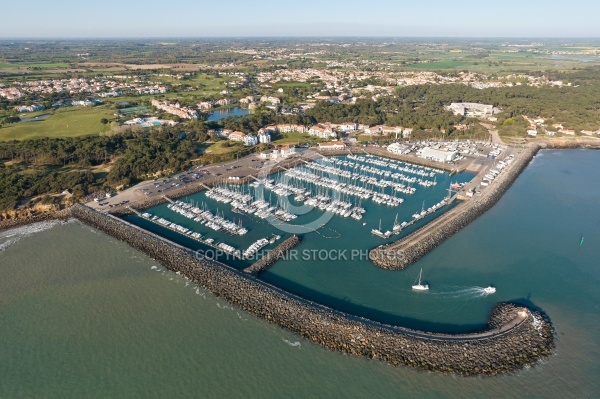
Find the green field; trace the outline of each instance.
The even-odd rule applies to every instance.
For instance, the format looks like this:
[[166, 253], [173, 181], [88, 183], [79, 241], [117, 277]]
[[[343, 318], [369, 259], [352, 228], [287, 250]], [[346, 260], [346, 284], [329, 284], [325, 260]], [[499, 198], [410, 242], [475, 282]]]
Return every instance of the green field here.
[[303, 143], [323, 141], [318, 139], [313, 136], [309, 136], [308, 134], [296, 132], [291, 132], [289, 133], [282, 133], [275, 137], [273, 143], [277, 144], [292, 143]]
[[470, 62], [450, 60], [445, 61], [437, 61], [425, 63], [420, 63], [409, 65], [410, 68], [423, 69], [431, 70], [442, 69], [447, 69], [463, 67]]
[[227, 144], [231, 144], [231, 142], [227, 140], [223, 140], [212, 144], [205, 148], [205, 153], [210, 154], [219, 154], [219, 155], [238, 151], [244, 148], [241, 144], [237, 143], [229, 147], [224, 146]]
[[135, 114], [139, 115], [142, 114], [146, 114], [149, 112], [148, 108], [141, 106], [133, 106], [135, 107], [124, 108], [119, 110], [119, 113], [125, 115], [130, 115]]
[[[58, 110], [51, 116], [43, 120], [13, 124], [0, 128], [0, 141], [29, 139], [45, 137], [69, 137], [95, 134], [110, 131], [110, 124], [104, 125], [99, 121], [103, 118], [109, 119], [113, 117], [113, 111], [105, 107], [95, 107], [91, 108], [81, 107], [75, 107], [71, 108], [65, 108]], [[23, 115], [24, 118], [30, 115]]]

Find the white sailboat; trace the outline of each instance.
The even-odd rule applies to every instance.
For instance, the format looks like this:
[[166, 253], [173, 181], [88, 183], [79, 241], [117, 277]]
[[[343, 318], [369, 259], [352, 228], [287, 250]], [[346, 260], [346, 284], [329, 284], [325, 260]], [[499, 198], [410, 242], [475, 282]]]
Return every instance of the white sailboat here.
[[425, 291], [429, 290], [429, 286], [426, 284], [421, 284], [422, 273], [422, 269], [421, 268], [419, 275], [417, 284], [412, 285], [412, 289], [418, 291]]

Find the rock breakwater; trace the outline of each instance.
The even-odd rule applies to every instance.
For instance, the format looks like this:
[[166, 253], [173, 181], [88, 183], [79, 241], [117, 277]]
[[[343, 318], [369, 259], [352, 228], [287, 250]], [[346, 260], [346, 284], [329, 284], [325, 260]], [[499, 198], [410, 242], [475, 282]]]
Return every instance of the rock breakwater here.
[[292, 235], [252, 265], [244, 270], [244, 272], [253, 274], [257, 274], [261, 272], [266, 270], [280, 259], [284, 258], [287, 253], [292, 249], [296, 247], [301, 241], [299, 237], [295, 235]]
[[540, 358], [549, 354], [554, 346], [552, 325], [543, 313], [532, 309], [526, 316], [519, 318], [520, 306], [509, 303], [498, 304], [491, 313], [487, 330], [479, 333], [459, 335], [434, 334], [379, 323], [335, 310], [291, 294], [254, 277], [223, 264], [197, 257], [194, 252], [110, 215], [98, 212], [82, 205], [76, 205], [71, 208], [72, 215], [85, 223], [122, 241], [154, 258], [172, 271], [179, 272], [205, 289], [259, 318], [278, 325], [328, 349], [368, 358], [381, 360], [395, 366], [404, 365], [418, 369], [462, 375], [494, 375], [514, 371], [537, 362]]
[[485, 190], [481, 197], [460, 204], [431, 222], [396, 242], [372, 249], [369, 254], [371, 260], [378, 267], [391, 270], [402, 270], [422, 257], [484, 213], [495, 205], [537, 153], [540, 147], [537, 143], [524, 148], [509, 168], [495, 180], [493, 184]]

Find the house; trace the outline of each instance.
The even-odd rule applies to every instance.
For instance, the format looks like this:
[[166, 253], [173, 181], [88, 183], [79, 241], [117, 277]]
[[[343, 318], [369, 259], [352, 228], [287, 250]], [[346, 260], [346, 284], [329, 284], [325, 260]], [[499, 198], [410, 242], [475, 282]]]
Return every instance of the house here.
[[571, 129], [563, 129], [562, 132], [563, 133], [567, 135], [573, 135], [575, 134], [575, 130]]
[[197, 105], [199, 109], [204, 110], [211, 109], [213, 106], [213, 102], [211, 101], [204, 101], [197, 104]]
[[371, 127], [366, 127], [364, 130], [365, 133], [370, 134], [378, 134], [382, 132], [382, 125], [375, 125]]
[[403, 138], [408, 138], [412, 135], [413, 129], [414, 128], [407, 128], [403, 130], [402, 135]]
[[243, 132], [239, 131], [235, 131], [228, 134], [228, 139], [232, 141], [240, 142], [244, 142], [246, 136]]
[[330, 142], [318, 143], [318, 148], [322, 150], [340, 150], [345, 148], [345, 146], [343, 142], [337, 141], [334, 141]]
[[528, 135], [533, 136], [537, 136], [537, 130], [535, 129], [528, 129], [527, 132]]
[[280, 154], [282, 158], [288, 157], [294, 154], [295, 154], [295, 147], [294, 147], [291, 145], [285, 145], [280, 148]]
[[221, 106], [224, 106], [232, 104], [232, 100], [228, 99], [220, 99], [216, 101], [216, 105], [217, 104]]

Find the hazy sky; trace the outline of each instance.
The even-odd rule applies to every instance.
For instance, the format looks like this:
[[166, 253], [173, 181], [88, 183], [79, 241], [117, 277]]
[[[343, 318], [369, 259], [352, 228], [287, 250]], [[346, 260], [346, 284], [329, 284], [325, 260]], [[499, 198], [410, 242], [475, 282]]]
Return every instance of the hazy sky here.
[[268, 0], [229, 0], [225, 1], [183, 0], [76, 0], [0, 0], [0, 38], [37, 37], [164, 37], [255, 36], [379, 36], [506, 37], [600, 37], [600, 0], [545, 0], [519, 0], [481, 1], [461, 0], [319, 0], [274, 1]]

